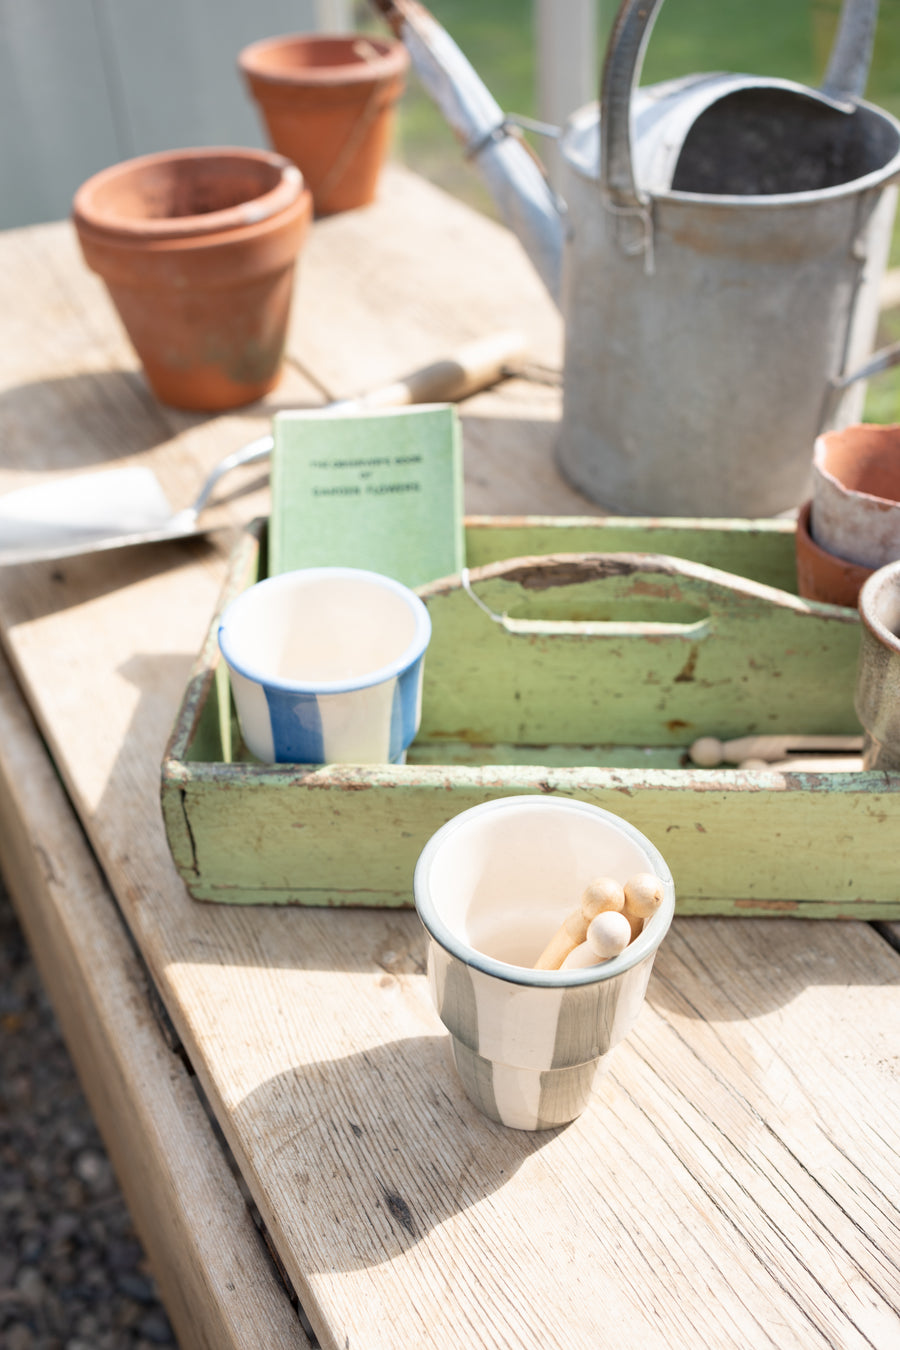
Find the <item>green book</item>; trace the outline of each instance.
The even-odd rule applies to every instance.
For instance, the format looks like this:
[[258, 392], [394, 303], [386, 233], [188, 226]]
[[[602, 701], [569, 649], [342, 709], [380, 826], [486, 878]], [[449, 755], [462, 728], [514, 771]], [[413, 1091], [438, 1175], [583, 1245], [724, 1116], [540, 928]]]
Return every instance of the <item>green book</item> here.
[[438, 404], [359, 412], [336, 411], [281, 412], [273, 418], [269, 575], [311, 566], [352, 566], [377, 571], [413, 587], [459, 572], [464, 565], [462, 458], [459, 420], [454, 405]]

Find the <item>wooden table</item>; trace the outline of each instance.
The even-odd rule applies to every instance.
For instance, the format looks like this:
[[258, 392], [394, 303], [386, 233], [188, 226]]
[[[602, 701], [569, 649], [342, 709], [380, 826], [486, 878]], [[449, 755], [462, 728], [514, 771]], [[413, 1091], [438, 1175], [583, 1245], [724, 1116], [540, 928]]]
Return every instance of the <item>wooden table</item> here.
[[[4, 872], [183, 1346], [292, 1348], [308, 1342], [295, 1302], [327, 1350], [406, 1350], [426, 1346], [532, 1348], [897, 1347], [900, 1343], [900, 958], [890, 932], [861, 923], [766, 919], [678, 919], [658, 956], [645, 1010], [586, 1114], [567, 1129], [533, 1136], [496, 1128], [471, 1108], [454, 1079], [423, 975], [424, 940], [415, 913], [202, 906], [188, 898], [170, 859], [158, 805], [159, 767], [170, 725], [217, 599], [231, 538], [227, 529], [212, 541], [165, 545], [6, 570], [0, 586], [0, 629], [9, 664], [0, 671], [0, 847]], [[559, 364], [560, 325], [518, 248], [503, 230], [401, 171], [392, 172], [374, 209], [318, 223], [302, 260], [287, 374], [267, 405], [213, 419], [162, 409], [147, 392], [100, 283], [85, 270], [67, 224], [36, 227], [0, 236], [0, 492], [73, 469], [129, 461], [152, 464], [174, 503], [188, 502], [211, 463], [265, 429], [271, 410], [359, 392], [499, 327], [522, 326], [536, 361]], [[514, 380], [464, 406], [467, 511], [578, 513], [596, 511], [557, 478], [551, 452], [559, 395], [553, 386]], [[267, 508], [260, 470], [247, 470], [250, 490], [230, 498], [223, 512], [233, 527]]]

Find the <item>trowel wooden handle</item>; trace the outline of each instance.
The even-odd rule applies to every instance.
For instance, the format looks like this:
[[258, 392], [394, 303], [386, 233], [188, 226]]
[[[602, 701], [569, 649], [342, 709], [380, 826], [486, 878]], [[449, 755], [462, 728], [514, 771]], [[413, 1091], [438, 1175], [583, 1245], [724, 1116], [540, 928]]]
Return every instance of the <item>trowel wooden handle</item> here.
[[489, 387], [508, 375], [511, 363], [522, 360], [525, 350], [524, 338], [520, 333], [510, 331], [498, 333], [463, 346], [453, 355], [411, 373], [394, 383], [366, 394], [356, 401], [360, 407], [391, 407], [422, 403], [459, 401], [482, 389]]

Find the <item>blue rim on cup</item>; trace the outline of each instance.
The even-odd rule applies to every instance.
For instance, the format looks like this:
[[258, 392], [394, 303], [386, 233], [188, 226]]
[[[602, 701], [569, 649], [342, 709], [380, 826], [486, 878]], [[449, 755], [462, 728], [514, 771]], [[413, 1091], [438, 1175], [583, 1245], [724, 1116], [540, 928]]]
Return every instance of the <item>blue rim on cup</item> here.
[[244, 743], [255, 757], [268, 763], [402, 763], [420, 724], [424, 654], [431, 636], [431, 621], [423, 601], [405, 585], [379, 573], [356, 568], [324, 567], [295, 570], [262, 580], [238, 596], [223, 613], [218, 630], [219, 646], [228, 667]]
[[[489, 1118], [515, 1129], [540, 1130], [567, 1123], [583, 1111], [611, 1050], [628, 1034], [642, 1006], [656, 951], [668, 931], [674, 913], [675, 893], [670, 870], [656, 847], [630, 823], [604, 809], [570, 798], [525, 794], [488, 801], [461, 813], [439, 829], [422, 850], [414, 875], [415, 908], [429, 935], [428, 972], [437, 1013], [451, 1035], [452, 1056], [466, 1095]], [[593, 967], [568, 971], [537, 971], [529, 967], [594, 876], [607, 873], [622, 881], [641, 871], [653, 872], [662, 883], [663, 902], [621, 955]]]

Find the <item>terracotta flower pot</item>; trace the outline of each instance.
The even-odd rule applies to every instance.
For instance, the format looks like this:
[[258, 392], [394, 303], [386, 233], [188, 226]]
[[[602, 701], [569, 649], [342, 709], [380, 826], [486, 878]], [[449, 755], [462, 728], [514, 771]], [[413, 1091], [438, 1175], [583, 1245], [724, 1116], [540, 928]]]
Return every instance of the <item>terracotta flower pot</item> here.
[[856, 608], [860, 589], [871, 573], [871, 569], [833, 554], [822, 548], [813, 538], [810, 532], [811, 503], [807, 502], [799, 511], [796, 529], [796, 552], [798, 591], [803, 598]]
[[276, 384], [280, 374], [292, 293], [295, 261], [312, 214], [311, 198], [295, 165], [268, 151], [234, 148], [177, 150], [133, 159], [99, 172], [80, 187], [73, 202], [73, 218], [86, 263], [103, 278], [155, 394], [162, 402], [186, 409], [213, 411], [244, 405], [261, 397]]
[[875, 569], [900, 559], [900, 425], [857, 424], [823, 434], [815, 441], [813, 469], [812, 532], [817, 542], [828, 551]]
[[366, 205], [374, 199], [379, 174], [386, 157], [392, 131], [395, 106], [403, 91], [410, 58], [402, 43], [358, 35], [339, 36], [298, 34], [263, 40], [244, 49], [239, 55], [239, 67], [262, 113], [271, 145], [298, 165], [313, 195], [316, 215], [326, 215]]

